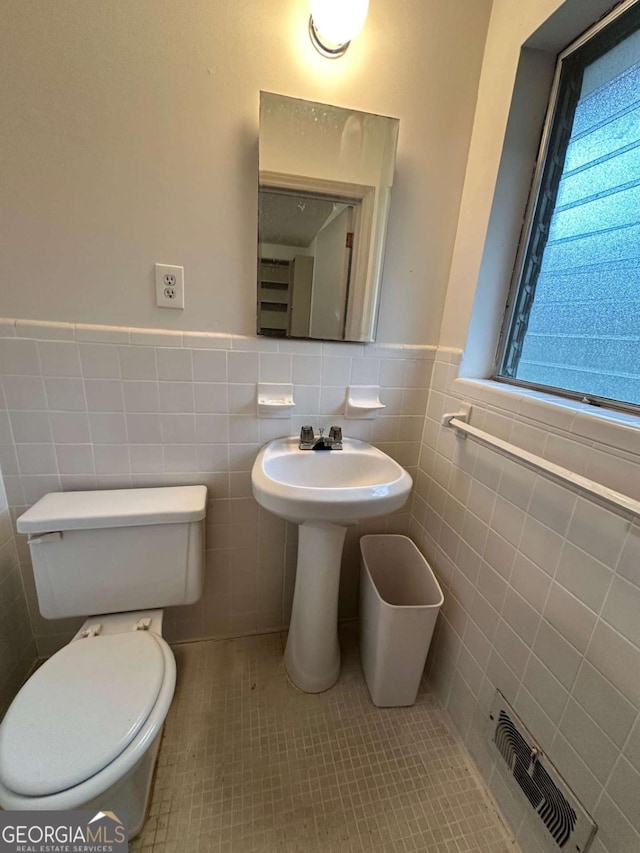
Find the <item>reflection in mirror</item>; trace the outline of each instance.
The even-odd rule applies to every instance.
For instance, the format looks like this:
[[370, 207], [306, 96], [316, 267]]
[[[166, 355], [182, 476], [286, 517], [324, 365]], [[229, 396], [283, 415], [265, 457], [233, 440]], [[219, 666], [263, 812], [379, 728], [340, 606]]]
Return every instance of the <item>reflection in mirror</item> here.
[[259, 157], [260, 161], [259, 209], [258, 334], [329, 340], [374, 341], [398, 129], [398, 120], [261, 92]]
[[259, 208], [260, 234], [260, 332], [268, 334], [273, 329], [281, 330], [290, 336], [335, 339], [344, 339], [355, 213], [355, 206], [321, 196], [292, 194], [277, 190], [260, 192]]

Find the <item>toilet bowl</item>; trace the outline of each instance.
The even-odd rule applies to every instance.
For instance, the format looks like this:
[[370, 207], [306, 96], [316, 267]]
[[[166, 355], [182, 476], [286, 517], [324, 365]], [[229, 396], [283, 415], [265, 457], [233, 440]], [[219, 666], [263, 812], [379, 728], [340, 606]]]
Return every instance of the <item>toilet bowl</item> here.
[[161, 732], [174, 693], [176, 674], [175, 659], [169, 646], [161, 636], [162, 611], [143, 611], [131, 614], [100, 616], [88, 620], [73, 640], [40, 667], [15, 698], [0, 727], [0, 800], [6, 809], [66, 810], [93, 807], [128, 814], [130, 837], [139, 831], [144, 819], [145, 791], [138, 793], [144, 775], [143, 789], [150, 781]]
[[[94, 808], [128, 817], [129, 839], [139, 832], [144, 822], [163, 725], [175, 691], [176, 671], [174, 655], [162, 635], [163, 610], [141, 609], [90, 617], [71, 641], [36, 670], [13, 701], [0, 726], [0, 805], [7, 810], [59, 810]], [[50, 613], [72, 615], [88, 595], [98, 602], [187, 603], [202, 594], [203, 521], [206, 502], [205, 487], [179, 487], [175, 489], [123, 490], [110, 493], [107, 505], [115, 501], [118, 510], [105, 512], [105, 499], [96, 493], [84, 493], [82, 518], [78, 520], [78, 500], [59, 494], [43, 508], [34, 505], [17, 525], [33, 535], [30, 542], [39, 602]], [[186, 496], [188, 504], [179, 511], [168, 512], [168, 507]], [[85, 561], [92, 542], [92, 562]], [[141, 492], [174, 493], [147, 496]], [[147, 501], [145, 511], [140, 512], [140, 501]], [[181, 550], [184, 559], [174, 561]], [[122, 583], [129, 593], [123, 596]]]

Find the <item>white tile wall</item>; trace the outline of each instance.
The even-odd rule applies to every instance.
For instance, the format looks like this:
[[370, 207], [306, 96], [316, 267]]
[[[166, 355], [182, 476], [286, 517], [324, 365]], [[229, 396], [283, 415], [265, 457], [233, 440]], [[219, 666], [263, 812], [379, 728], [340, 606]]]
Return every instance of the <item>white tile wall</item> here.
[[457, 411], [462, 400], [473, 403], [472, 423], [529, 450], [636, 497], [640, 497], [640, 432], [629, 417], [624, 427], [563, 406], [543, 405], [524, 395], [456, 379], [460, 354], [447, 349], [436, 354], [409, 532], [428, 557], [445, 589], [445, 602], [428, 663], [440, 699], [454, 719], [479, 768], [527, 853], [548, 848], [520, 798], [511, 793], [501, 766], [486, 739], [486, 719], [496, 687], [504, 693], [600, 826], [594, 851], [616, 853], [640, 850], [640, 521], [617, 514], [482, 447], [441, 428], [438, 420], [443, 411]]
[[[304, 423], [322, 426], [341, 424], [345, 435], [373, 441], [416, 475], [424, 413], [434, 354], [433, 348], [292, 341], [230, 335], [210, 335], [108, 327], [5, 321], [0, 326], [0, 378], [4, 395], [0, 417], [0, 461], [14, 518], [47, 491], [204, 483], [209, 489], [206, 586], [203, 600], [190, 607], [168, 610], [165, 624], [169, 640], [227, 636], [278, 629], [288, 623], [295, 570], [297, 528], [259, 509], [252, 496], [249, 473], [259, 446], [273, 437], [297, 433]], [[408, 504], [405, 510], [348, 532], [339, 605], [343, 616], [354, 616], [357, 608], [358, 538], [364, 532], [407, 532], [409, 520]], [[65, 642], [79, 620], [47, 621], [38, 615], [27, 546], [21, 536], [17, 540], [39, 654], [48, 654]], [[295, 417], [262, 421], [256, 417], [256, 384], [259, 380], [294, 383]], [[347, 384], [365, 381], [382, 385], [381, 399], [388, 406], [376, 420], [342, 420]]]
[[22, 581], [13, 529], [3, 485], [0, 478], [0, 720], [36, 660], [36, 648], [31, 626], [25, 593]]

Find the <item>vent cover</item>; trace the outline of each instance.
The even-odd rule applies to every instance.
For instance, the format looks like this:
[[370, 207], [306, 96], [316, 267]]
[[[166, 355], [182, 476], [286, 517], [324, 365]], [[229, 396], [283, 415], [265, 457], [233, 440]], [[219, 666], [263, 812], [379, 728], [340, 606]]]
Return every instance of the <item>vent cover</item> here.
[[596, 832], [596, 824], [577, 799], [569, 787], [543, 753], [538, 745], [501, 693], [497, 691], [490, 715], [491, 725], [491, 738], [511, 773], [515, 782], [542, 823], [542, 828], [555, 843], [558, 849], [569, 849], [586, 853]]

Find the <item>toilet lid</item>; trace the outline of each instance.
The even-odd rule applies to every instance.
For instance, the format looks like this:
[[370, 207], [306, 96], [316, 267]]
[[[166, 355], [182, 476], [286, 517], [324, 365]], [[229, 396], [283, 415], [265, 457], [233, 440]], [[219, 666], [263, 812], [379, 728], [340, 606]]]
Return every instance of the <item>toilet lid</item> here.
[[164, 676], [164, 657], [159, 643], [150, 632], [132, 631], [126, 633], [98, 636], [71, 642], [41, 666], [27, 682], [10, 707], [0, 727], [0, 777], [5, 786], [16, 793], [27, 796], [44, 796], [65, 790], [81, 783], [106, 767], [126, 748], [140, 730], [155, 704]]

